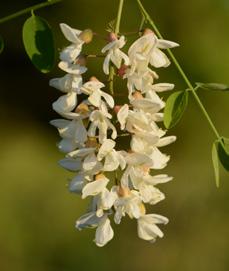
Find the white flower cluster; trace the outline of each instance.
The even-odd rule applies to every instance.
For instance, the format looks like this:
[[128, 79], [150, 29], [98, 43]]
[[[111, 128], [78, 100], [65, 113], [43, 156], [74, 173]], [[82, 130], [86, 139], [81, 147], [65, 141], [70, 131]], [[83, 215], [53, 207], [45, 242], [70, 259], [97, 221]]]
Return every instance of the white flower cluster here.
[[[156, 224], [167, 224], [168, 218], [155, 214], [146, 214], [145, 203], [153, 205], [164, 199], [164, 194], [155, 186], [173, 179], [164, 174], [151, 176], [150, 171], [164, 168], [170, 158], [158, 149], [175, 141], [175, 136], [165, 136], [165, 132], [156, 123], [163, 120], [163, 114], [159, 111], [164, 108], [164, 103], [156, 93], [173, 89], [174, 85], [164, 83], [154, 84], [154, 79], [158, 78], [157, 74], [149, 68], [150, 65], [157, 68], [169, 66], [169, 61], [165, 54], [160, 50], [177, 46], [177, 44], [169, 41], [158, 39], [152, 31], [146, 30], [144, 35], [132, 44], [127, 55], [120, 50], [125, 44], [125, 36], [117, 37], [114, 33], [110, 33], [110, 42], [102, 49], [102, 53], [106, 53], [103, 68], [105, 74], [109, 74], [110, 65], [114, 65], [127, 81], [129, 103], [122, 106], [115, 105], [113, 97], [109, 94], [101, 90], [105, 85], [93, 76], [88, 82], [83, 83], [82, 74], [86, 72], [85, 61], [81, 54], [83, 44], [91, 41], [92, 37], [91, 30], [80, 31], [72, 28], [65, 24], [61, 24], [61, 29], [64, 35], [71, 44], [61, 52], [59, 67], [68, 74], [63, 77], [50, 80], [50, 85], [66, 93], [53, 103], [53, 109], [64, 118], [50, 121], [58, 130], [62, 139], [58, 145], [59, 149], [67, 155], [59, 164], [66, 169], [76, 173], [74, 177], [69, 184], [70, 191], [80, 194], [84, 198], [91, 197], [91, 202], [88, 212], [78, 219], [75, 227], [80, 230], [87, 227], [96, 227], [95, 243], [99, 246], [103, 246], [112, 239], [114, 234], [109, 217], [114, 214], [114, 223], [119, 224], [123, 216], [127, 215], [137, 220], [139, 238], [154, 242], [157, 236], [162, 237], [163, 233]], [[116, 130], [123, 131], [131, 136], [130, 144], [126, 150], [121, 150], [115, 139], [119, 136]]]

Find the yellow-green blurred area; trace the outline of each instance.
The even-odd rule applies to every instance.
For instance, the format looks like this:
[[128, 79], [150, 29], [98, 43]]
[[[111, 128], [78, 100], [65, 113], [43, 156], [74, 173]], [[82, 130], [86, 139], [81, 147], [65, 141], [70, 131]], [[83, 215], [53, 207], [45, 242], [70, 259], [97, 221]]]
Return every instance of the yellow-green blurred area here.
[[[147, 210], [169, 217], [170, 223], [162, 228], [166, 236], [153, 245], [137, 238], [136, 222], [126, 218], [120, 226], [114, 225], [115, 235], [113, 241], [103, 248], [97, 248], [93, 242], [94, 230], [77, 231], [74, 227], [75, 221], [87, 209], [87, 202], [81, 200], [77, 195], [69, 193], [67, 187], [68, 180], [72, 175], [57, 165], [57, 161], [64, 156], [58, 152], [56, 145], [59, 139], [57, 132], [47, 123], [58, 116], [51, 110], [51, 104], [61, 93], [49, 87], [48, 82], [50, 78], [64, 75], [57, 68], [49, 75], [42, 75], [32, 66], [23, 49], [21, 34], [22, 26], [28, 15], [0, 25], [0, 33], [5, 41], [5, 50], [0, 56], [0, 111], [1, 127], [0, 140], [1, 144], [0, 161], [0, 271], [63, 271], [88, 270], [175, 271], [225, 271], [229, 270], [229, 175], [221, 167], [221, 184], [219, 190], [215, 187], [211, 156], [211, 147], [215, 137], [191, 95], [188, 109], [179, 125], [168, 133], [177, 135], [178, 141], [163, 151], [171, 155], [171, 161], [165, 172], [175, 177], [173, 181], [160, 187], [166, 194], [166, 200]], [[180, 43], [181, 47], [174, 49], [174, 53], [193, 82], [219, 82], [229, 84], [229, 0], [142, 0], [149, 12], [153, 17], [166, 38]], [[61, 3], [34, 13], [47, 19], [52, 27], [59, 50], [69, 43], [63, 38], [58, 25], [63, 22], [79, 29], [91, 28], [96, 32], [104, 35], [107, 23], [115, 18], [118, 0], [66, 0]], [[229, 138], [229, 93], [198, 90], [199, 95], [221, 134]], [[138, 30], [141, 18], [135, 0], [126, 0], [121, 25], [121, 32], [132, 32]], [[40, 1], [11, 0], [0, 2], [0, 18]], [[183, 90], [186, 86], [172, 64], [168, 69], [157, 70], [160, 76], [159, 82], [170, 82], [176, 84], [176, 90]], [[102, 72], [102, 59], [89, 59], [86, 79], [93, 75], [102, 80], [106, 80]], [[98, 53], [105, 43], [103, 39], [95, 38], [92, 44], [84, 48], [87, 53]], [[114, 87], [117, 91], [126, 93], [125, 82], [118, 81]], [[132, 41], [136, 36], [128, 36], [128, 41]]]

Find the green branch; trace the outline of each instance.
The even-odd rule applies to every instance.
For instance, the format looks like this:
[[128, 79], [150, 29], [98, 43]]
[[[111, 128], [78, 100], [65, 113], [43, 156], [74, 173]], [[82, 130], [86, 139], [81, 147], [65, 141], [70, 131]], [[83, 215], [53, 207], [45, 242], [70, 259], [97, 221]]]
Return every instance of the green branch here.
[[27, 13], [30, 13], [33, 9], [33, 11], [49, 6], [57, 3], [63, 1], [61, 0], [50, 0], [48, 1], [43, 3], [37, 4], [35, 5], [22, 10], [10, 15], [5, 17], [1, 19], [0, 20], [0, 24], [4, 23], [8, 21], [23, 15]]
[[[191, 91], [194, 97], [202, 112], [206, 118], [212, 130], [218, 139], [221, 141], [221, 138], [216, 128], [206, 110], [200, 99], [197, 94], [196, 95], [195, 89], [190, 81], [182, 68], [174, 55], [170, 49], [167, 49], [169, 55], [171, 59], [175, 65], [179, 72], [183, 78], [188, 87]], [[145, 17], [145, 18], [153, 28], [155, 32], [160, 39], [163, 39], [163, 37], [152, 19], [144, 7], [141, 2], [141, 0], [136, 0], [142, 13]]]

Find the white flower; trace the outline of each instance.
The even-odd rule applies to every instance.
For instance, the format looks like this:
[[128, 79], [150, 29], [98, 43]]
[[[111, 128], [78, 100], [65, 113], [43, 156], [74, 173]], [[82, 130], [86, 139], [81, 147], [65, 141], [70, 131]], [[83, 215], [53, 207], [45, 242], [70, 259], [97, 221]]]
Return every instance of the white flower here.
[[156, 72], [152, 71], [151, 69], [147, 67], [147, 68], [140, 72], [133, 71], [131, 68], [126, 70], [126, 72], [124, 76], [124, 78], [127, 78], [127, 86], [129, 91], [129, 95], [128, 96], [130, 100], [132, 99], [132, 95], [135, 91], [139, 91], [139, 89], [142, 93], [146, 92], [151, 89], [151, 87], [154, 82], [154, 80], [159, 78]]
[[155, 145], [152, 145], [143, 138], [136, 136], [132, 139], [131, 143], [131, 147], [132, 151], [136, 151], [139, 153], [145, 154], [152, 161], [151, 168], [154, 169], [162, 169], [165, 167], [166, 167], [168, 160], [169, 162], [170, 157], [162, 153], [161, 152]]
[[72, 75], [78, 75], [78, 76], [86, 72], [87, 70], [87, 68], [81, 65], [77, 64], [72, 64], [64, 61], [60, 61], [58, 65], [60, 69]]
[[93, 105], [96, 107], [100, 107], [102, 102], [101, 98], [102, 99], [103, 98], [109, 106], [109, 107], [113, 108], [114, 106], [114, 102], [113, 97], [105, 92], [104, 92], [100, 89], [106, 86], [102, 83], [96, 80], [93, 80], [86, 83], [82, 86], [81, 90], [84, 94], [89, 95], [88, 101]]
[[60, 54], [60, 59], [67, 62], [73, 62], [79, 55], [82, 49], [82, 44], [83, 46], [84, 42], [81, 38], [80, 40], [80, 34], [83, 32], [81, 31], [70, 27], [66, 24], [62, 23], [61, 22], [60, 27], [66, 39], [72, 43], [73, 44], [69, 46], [64, 49]]
[[111, 129], [112, 131], [112, 136], [111, 134], [112, 139], [115, 139], [117, 137], [117, 133], [116, 129], [109, 119], [113, 118], [112, 117], [111, 115], [103, 110], [96, 110], [91, 113], [90, 118], [91, 123], [88, 132], [88, 136], [93, 137], [97, 136], [96, 135], [96, 131], [98, 128], [99, 132], [99, 142], [102, 143], [103, 143], [106, 138], [107, 140], [107, 133], [108, 129]]
[[96, 230], [95, 241], [95, 242], [97, 246], [101, 247], [105, 245], [113, 238], [114, 234], [113, 230], [110, 224], [110, 221], [107, 214], [105, 214], [100, 220], [100, 221]]
[[54, 102], [52, 106], [55, 111], [61, 115], [63, 115], [70, 112], [76, 107], [77, 103], [77, 93], [75, 92], [69, 92], [69, 93], [58, 98], [58, 100]]
[[96, 205], [97, 208], [96, 215], [99, 217], [103, 216], [104, 212], [104, 210], [108, 210], [111, 209], [111, 208], [118, 197], [116, 189], [116, 186], [113, 186], [110, 191], [106, 188], [99, 194], [95, 197]]
[[53, 125], [58, 128], [59, 133], [62, 138], [63, 138], [59, 144], [58, 145], [59, 149], [64, 152], [69, 152], [73, 151], [76, 147], [80, 147], [81, 146], [86, 142], [87, 138], [87, 131], [81, 119], [77, 120], [73, 120], [71, 121], [62, 119], [58, 119], [50, 122]]
[[134, 190], [129, 190], [128, 188], [122, 187], [117, 188], [117, 189], [122, 191], [117, 192], [120, 194], [123, 190], [124, 193], [116, 200], [114, 204], [115, 212], [114, 220], [117, 225], [121, 222], [121, 218], [126, 215], [127, 213], [130, 218], [134, 218], [139, 219], [143, 212], [144, 212], [144, 208], [142, 203], [141, 198], [138, 192]]
[[121, 169], [124, 169], [126, 164], [125, 160], [121, 154], [115, 150], [114, 149], [116, 143], [112, 140], [110, 139], [106, 139], [101, 146], [97, 155], [98, 161], [105, 159], [104, 162], [103, 171], [112, 171], [116, 170], [119, 166], [120, 164]]
[[143, 153], [144, 154], [138, 153], [124, 153], [123, 151], [123, 155], [126, 161], [127, 165], [126, 169], [124, 171], [120, 181], [122, 186], [126, 187], [130, 187], [129, 176], [130, 178], [130, 173], [133, 168], [138, 167], [144, 165], [149, 167], [150, 169], [153, 165], [152, 166], [152, 161], [150, 157]]
[[131, 69], [145, 70], [149, 63], [153, 66], [157, 68], [161, 67], [165, 67], [169, 66], [170, 62], [168, 58], [160, 49], [174, 48], [175, 47], [179, 46], [177, 43], [165, 40], [158, 39], [154, 33], [151, 33], [144, 35], [134, 42], [130, 48], [129, 49], [128, 53], [131, 64], [134, 67]]
[[104, 61], [103, 68], [105, 74], [109, 74], [109, 69], [110, 61], [118, 68], [122, 67], [121, 66], [122, 60], [124, 60], [125, 65], [129, 65], [129, 59], [127, 55], [120, 50], [125, 44], [125, 38], [126, 37], [122, 36], [118, 39], [119, 38], [115, 38], [102, 49], [102, 53], [104, 53], [108, 51], [107, 56], [106, 56]]
[[88, 176], [93, 175], [101, 171], [102, 167], [102, 163], [98, 161], [98, 160], [95, 154], [95, 148], [83, 148], [76, 150], [69, 153], [67, 155], [68, 158], [81, 159], [82, 163], [82, 170], [84, 174]]
[[95, 181], [90, 182], [85, 185], [82, 191], [82, 197], [83, 199], [87, 197], [88, 196], [94, 196], [98, 194], [103, 192], [105, 189], [109, 181], [110, 180], [103, 175], [101, 174], [97, 177]]
[[130, 178], [134, 188], [138, 190], [139, 190], [143, 202], [151, 204], [155, 204], [164, 199], [165, 198], [164, 194], [160, 192], [161, 191], [153, 186], [159, 183], [164, 183], [170, 181], [172, 178], [165, 175], [152, 176], [149, 174], [144, 173], [144, 171], [139, 168], [133, 168], [130, 172]]
[[49, 83], [50, 86], [54, 87], [59, 90], [66, 93], [71, 92], [75, 92], [79, 94], [81, 93], [80, 90], [80, 89], [82, 85], [82, 76], [80, 75], [66, 74], [64, 77], [51, 79]]
[[152, 214], [148, 214], [141, 216], [138, 220], [138, 236], [142, 239], [153, 242], [155, 242], [157, 236], [159, 236], [161, 238], [163, 237], [163, 233], [156, 224], [166, 224], [168, 223], [168, 219], [165, 217], [160, 215]]

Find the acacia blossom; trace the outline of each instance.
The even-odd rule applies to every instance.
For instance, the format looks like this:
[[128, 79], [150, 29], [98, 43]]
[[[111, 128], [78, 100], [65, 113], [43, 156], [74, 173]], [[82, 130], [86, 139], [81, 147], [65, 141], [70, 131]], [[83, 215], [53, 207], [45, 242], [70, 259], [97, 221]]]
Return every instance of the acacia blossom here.
[[[51, 121], [51, 124], [57, 128], [62, 139], [58, 144], [58, 148], [66, 155], [58, 164], [75, 174], [69, 183], [69, 191], [81, 195], [82, 199], [90, 198], [91, 202], [88, 211], [76, 221], [76, 228], [80, 230], [87, 228], [96, 228], [95, 239], [96, 246], [103, 247], [113, 238], [114, 234], [111, 224], [112, 215], [114, 223], [119, 224], [123, 217], [127, 216], [131, 219], [136, 219], [138, 236], [146, 241], [155, 242], [157, 235], [160, 239], [164, 235], [156, 224], [168, 224], [168, 219], [160, 215], [146, 213], [145, 204], [155, 205], [166, 197], [157, 186], [173, 179], [165, 174], [155, 174], [155, 170], [165, 168], [171, 156], [161, 152], [160, 148], [176, 141], [176, 136], [166, 136], [166, 132], [160, 127], [160, 123], [163, 119], [163, 109], [165, 104], [158, 94], [162, 92], [172, 90], [175, 85], [167, 83], [154, 83], [158, 78], [157, 73], [151, 68], [166, 67], [170, 64], [167, 56], [160, 50], [179, 46], [175, 42], [158, 39], [152, 31], [145, 31], [144, 35], [135, 41], [130, 47], [127, 55], [121, 50], [126, 43], [124, 36], [119, 37], [113, 33], [109, 33], [109, 43], [101, 50], [104, 54], [103, 72], [108, 75], [112, 64], [118, 69], [117, 73], [123, 68], [123, 80], [127, 79], [128, 103], [122, 105], [116, 104], [112, 95], [107, 93], [105, 84], [93, 76], [85, 83], [82, 77], [87, 70], [85, 66], [86, 62], [82, 54], [83, 46], [92, 40], [92, 31], [87, 29], [83, 31], [72, 28], [65, 24], [60, 24], [61, 29], [65, 37], [72, 44], [61, 50], [59, 68], [67, 74], [62, 77], [50, 80], [50, 85], [64, 93], [53, 104], [53, 109], [63, 118]], [[126, 134], [129, 141], [123, 150], [117, 138]]]

